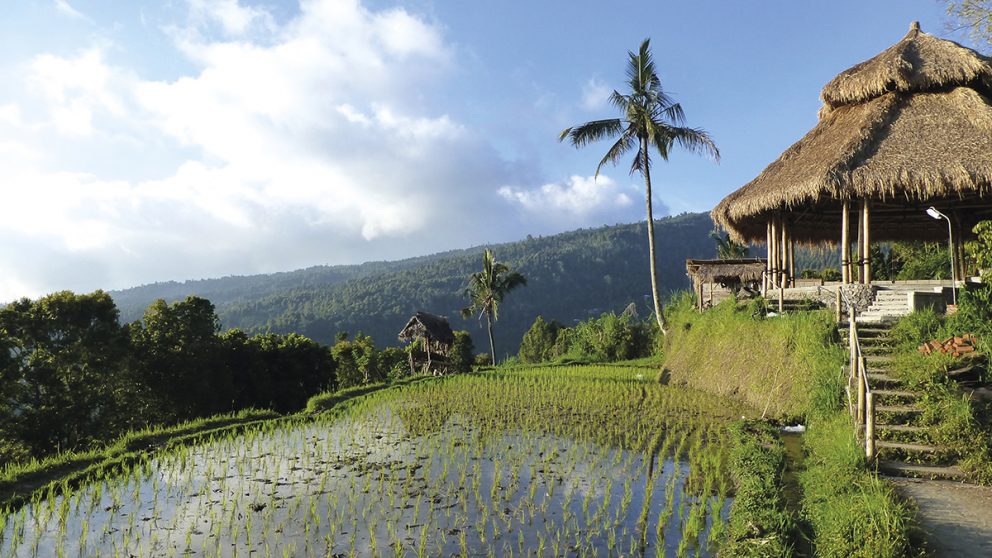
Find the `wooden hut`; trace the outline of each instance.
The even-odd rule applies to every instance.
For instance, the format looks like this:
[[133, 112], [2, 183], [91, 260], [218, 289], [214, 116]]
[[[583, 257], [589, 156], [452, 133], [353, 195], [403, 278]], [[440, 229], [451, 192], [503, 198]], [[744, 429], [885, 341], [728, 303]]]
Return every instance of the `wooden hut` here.
[[[841, 244], [842, 282], [871, 283], [870, 244], [876, 241], [918, 240], [947, 242], [950, 226], [957, 277], [964, 277], [963, 246], [977, 221], [992, 218], [992, 60], [959, 44], [923, 33], [915, 22], [905, 37], [884, 52], [839, 74], [822, 89], [818, 124], [753, 180], [725, 198], [710, 212], [713, 218], [735, 241], [764, 243], [769, 247], [766, 273], [769, 287], [787, 285], [793, 276], [792, 255], [794, 242]], [[932, 206], [948, 217], [937, 221], [925, 213]]]
[[[705, 294], [704, 289], [708, 287], [708, 304], [712, 305], [720, 299], [738, 292], [743, 289], [756, 292], [762, 282], [766, 265], [765, 259], [728, 259], [708, 260], [686, 259], [686, 271], [693, 283], [693, 288], [697, 296], [697, 306], [701, 311], [704, 306]], [[714, 291], [717, 284], [720, 288], [719, 292]]]
[[419, 311], [407, 322], [405, 327], [399, 332], [399, 340], [417, 344], [410, 348], [409, 359], [411, 374], [415, 374], [418, 369], [425, 374], [442, 374], [447, 372], [447, 363], [455, 338], [447, 318]]

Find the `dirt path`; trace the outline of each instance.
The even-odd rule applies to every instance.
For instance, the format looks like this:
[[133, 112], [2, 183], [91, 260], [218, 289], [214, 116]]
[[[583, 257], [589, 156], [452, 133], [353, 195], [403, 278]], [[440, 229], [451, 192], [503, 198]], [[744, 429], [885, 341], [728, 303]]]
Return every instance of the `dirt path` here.
[[901, 494], [916, 501], [919, 507], [918, 521], [925, 532], [934, 555], [940, 557], [992, 557], [992, 487], [982, 487], [950, 481], [935, 481], [900, 478], [889, 478]]

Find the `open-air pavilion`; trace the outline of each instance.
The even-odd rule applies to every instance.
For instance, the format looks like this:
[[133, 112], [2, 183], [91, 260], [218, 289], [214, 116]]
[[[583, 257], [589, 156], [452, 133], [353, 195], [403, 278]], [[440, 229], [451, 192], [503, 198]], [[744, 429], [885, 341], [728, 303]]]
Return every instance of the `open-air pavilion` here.
[[714, 220], [738, 242], [765, 243], [768, 247], [765, 289], [795, 285], [794, 248], [795, 243], [841, 245], [842, 283], [871, 283], [870, 247], [873, 242], [912, 240], [947, 242], [951, 236], [955, 277], [966, 276], [963, 247], [977, 221], [992, 218], [992, 60], [959, 44], [924, 33], [915, 22], [906, 37], [882, 53], [837, 75], [820, 92], [823, 103], [816, 126], [747, 184], [726, 197], [710, 212]]

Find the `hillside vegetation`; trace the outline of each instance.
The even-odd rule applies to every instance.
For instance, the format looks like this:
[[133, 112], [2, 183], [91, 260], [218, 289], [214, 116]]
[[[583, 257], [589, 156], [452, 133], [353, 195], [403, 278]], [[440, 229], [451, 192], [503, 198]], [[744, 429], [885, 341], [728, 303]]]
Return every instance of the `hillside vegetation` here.
[[[376, 262], [353, 266], [325, 266], [285, 273], [150, 285], [112, 293], [125, 322], [138, 319], [146, 307], [159, 297], [172, 302], [193, 294], [213, 301], [224, 328], [240, 328], [249, 333], [299, 333], [320, 342], [331, 344], [337, 332], [362, 332], [372, 337], [378, 345], [397, 345], [396, 335], [413, 312], [423, 310], [449, 317], [453, 328], [469, 330], [475, 339], [485, 339], [484, 325], [475, 319], [463, 320], [458, 313], [468, 302], [463, 292], [470, 274], [478, 270], [485, 246], [393, 262]], [[620, 312], [633, 301], [645, 316], [650, 307], [645, 223], [582, 230], [490, 246], [498, 259], [524, 274], [529, 284], [506, 299], [496, 326], [497, 355], [516, 353], [523, 334], [539, 314], [567, 325], [611, 310]], [[716, 247], [708, 235], [714, 226], [706, 214], [686, 214], [657, 221], [659, 277], [663, 293], [688, 288], [684, 259], [714, 257]]]
[[[464, 292], [469, 275], [479, 269], [484, 246], [389, 262], [371, 262], [358, 265], [319, 266], [290, 272], [192, 281], [158, 283], [110, 293], [119, 307], [123, 323], [140, 319], [145, 309], [158, 298], [171, 302], [197, 295], [213, 302], [224, 329], [240, 328], [248, 333], [298, 333], [322, 343], [332, 344], [338, 332], [364, 332], [380, 346], [397, 345], [396, 334], [415, 311], [422, 310], [449, 317], [453, 329], [469, 331], [477, 341], [485, 338], [484, 322], [462, 319], [458, 312], [468, 304]], [[645, 222], [585, 229], [490, 246], [498, 259], [524, 274], [529, 284], [507, 298], [496, 327], [497, 357], [517, 353], [520, 340], [538, 315], [567, 326], [608, 311], [619, 313], [633, 302], [642, 317], [651, 313]], [[659, 279], [663, 296], [690, 287], [685, 272], [686, 258], [715, 258], [716, 248], [710, 235], [714, 225], [707, 214], [695, 213], [656, 220]], [[797, 270], [835, 265], [835, 253], [803, 249], [797, 250]], [[761, 258], [764, 249], [751, 247], [752, 256]]]

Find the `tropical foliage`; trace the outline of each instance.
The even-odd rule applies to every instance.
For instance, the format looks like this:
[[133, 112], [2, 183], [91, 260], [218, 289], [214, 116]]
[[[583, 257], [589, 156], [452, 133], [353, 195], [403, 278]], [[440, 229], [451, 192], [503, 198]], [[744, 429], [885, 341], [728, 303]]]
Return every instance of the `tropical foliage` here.
[[569, 140], [573, 146], [580, 147], [604, 139], [617, 139], [597, 166], [596, 177], [607, 162], [616, 165], [628, 152], [637, 151], [630, 168], [630, 174], [640, 173], [645, 183], [649, 253], [649, 265], [655, 316], [661, 331], [665, 333], [665, 322], [662, 310], [657, 277], [650, 153], [654, 150], [666, 162], [673, 147], [678, 146], [693, 152], [706, 153], [719, 160], [719, 152], [715, 144], [705, 131], [684, 126], [685, 117], [681, 105], [673, 100], [662, 88], [650, 50], [649, 39], [645, 39], [636, 53], [628, 51], [627, 78], [628, 90], [623, 94], [614, 90], [610, 96], [610, 103], [623, 114], [620, 118], [596, 120], [563, 130], [559, 136], [559, 141]]
[[492, 356], [492, 364], [496, 365], [495, 346], [493, 332], [494, 323], [498, 320], [500, 305], [507, 294], [519, 287], [527, 285], [526, 278], [518, 272], [512, 270], [505, 264], [496, 260], [492, 251], [487, 249], [483, 255], [483, 269], [479, 272], [473, 273], [469, 279], [469, 285], [465, 292], [470, 301], [470, 305], [462, 310], [462, 316], [467, 318], [478, 313], [479, 318], [485, 317]]

